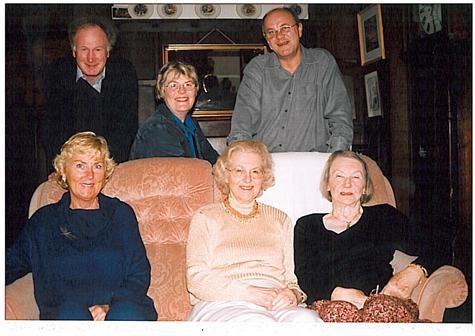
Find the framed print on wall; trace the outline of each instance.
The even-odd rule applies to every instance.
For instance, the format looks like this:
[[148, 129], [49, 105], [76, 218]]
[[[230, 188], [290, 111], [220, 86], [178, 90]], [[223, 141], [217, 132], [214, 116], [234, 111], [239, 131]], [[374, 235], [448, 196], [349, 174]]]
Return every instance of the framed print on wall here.
[[364, 76], [365, 83], [366, 97], [368, 113], [368, 117], [382, 116], [382, 109], [381, 98], [380, 94], [378, 76], [377, 71], [372, 71], [374, 72], [369, 73]]
[[357, 14], [359, 41], [361, 61], [362, 66], [381, 59], [385, 59], [384, 38], [382, 20], [381, 5], [373, 5], [365, 9]]

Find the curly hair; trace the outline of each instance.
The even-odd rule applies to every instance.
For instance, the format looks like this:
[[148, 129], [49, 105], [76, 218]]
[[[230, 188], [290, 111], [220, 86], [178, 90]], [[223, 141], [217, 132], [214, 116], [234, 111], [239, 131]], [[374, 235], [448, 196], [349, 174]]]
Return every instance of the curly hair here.
[[56, 173], [56, 181], [63, 189], [68, 189], [69, 187], [65, 178], [65, 170], [66, 162], [75, 154], [79, 153], [94, 156], [100, 155], [104, 157], [105, 168], [106, 170], [104, 185], [110, 178], [115, 168], [116, 164], [111, 156], [106, 139], [104, 137], [96, 135], [95, 132], [87, 131], [77, 133], [72, 136], [62, 145], [60, 153], [55, 158], [53, 163]]
[[322, 194], [325, 198], [331, 202], [332, 198], [331, 194], [329, 190], [327, 190], [328, 185], [330, 176], [330, 170], [331, 166], [336, 158], [341, 157], [347, 158], [354, 159], [361, 163], [363, 167], [365, 184], [365, 191], [361, 198], [361, 204], [368, 202], [371, 198], [373, 194], [373, 184], [371, 178], [369, 174], [368, 167], [366, 163], [362, 157], [357, 153], [350, 151], [334, 151], [329, 157], [325, 165], [320, 184], [320, 190]]
[[[228, 173], [227, 168], [230, 160], [234, 152], [240, 152], [255, 153], [259, 155], [262, 161], [263, 181], [262, 189], [265, 190], [274, 185], [275, 183], [275, 179], [273, 171], [273, 160], [265, 144], [259, 141], [247, 140], [237, 141], [227, 146], [223, 153], [222, 153], [213, 167], [213, 174], [217, 185], [219, 189], [223, 194], [228, 195], [230, 191], [229, 185], [226, 178]], [[261, 196], [263, 190], [261, 190], [258, 196]]]

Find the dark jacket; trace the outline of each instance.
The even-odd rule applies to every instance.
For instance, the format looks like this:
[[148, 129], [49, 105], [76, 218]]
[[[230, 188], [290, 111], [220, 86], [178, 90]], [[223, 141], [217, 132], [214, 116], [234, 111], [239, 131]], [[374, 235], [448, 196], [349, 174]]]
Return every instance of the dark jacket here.
[[138, 128], [138, 85], [135, 70], [131, 63], [126, 60], [112, 56], [107, 60], [105, 78], [103, 79], [100, 93], [95, 90], [83, 78], [76, 82], [77, 65], [74, 59], [70, 56], [61, 59], [50, 65], [46, 72], [44, 87], [46, 111], [40, 126], [40, 136], [46, 152], [48, 170], [52, 169], [51, 161], [60, 150], [62, 144], [72, 135], [80, 131], [89, 130], [105, 137], [108, 142], [111, 153], [116, 162], [122, 162], [127, 160], [131, 145]]
[[[149, 117], [140, 128], [133, 143], [129, 159], [136, 159], [154, 157], [193, 157], [189, 149], [185, 133], [177, 124], [173, 114], [165, 104], [161, 103], [157, 108], [156, 112]], [[218, 155], [207, 139], [196, 120], [192, 119], [196, 127], [197, 158], [206, 160], [213, 164], [217, 161]]]

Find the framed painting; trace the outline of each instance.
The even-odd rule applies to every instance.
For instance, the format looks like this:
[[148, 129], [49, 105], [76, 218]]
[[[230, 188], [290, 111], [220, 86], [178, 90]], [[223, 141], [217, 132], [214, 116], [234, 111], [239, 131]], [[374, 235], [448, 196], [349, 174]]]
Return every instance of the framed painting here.
[[200, 87], [195, 105], [193, 116], [197, 118], [214, 119], [226, 119], [231, 118], [237, 93], [243, 74], [243, 70], [252, 58], [256, 56], [267, 52], [266, 46], [258, 44], [170, 44], [163, 46], [162, 60], [164, 64], [170, 61], [179, 60], [194, 65], [197, 70], [200, 83]]
[[365, 9], [357, 14], [359, 41], [361, 64], [363, 66], [381, 59], [385, 59], [384, 37], [381, 10], [381, 5], [373, 5]]
[[381, 97], [379, 87], [379, 83], [377, 71], [372, 71], [374, 72], [369, 73], [364, 76], [365, 83], [366, 97], [368, 113], [368, 117], [382, 116]]

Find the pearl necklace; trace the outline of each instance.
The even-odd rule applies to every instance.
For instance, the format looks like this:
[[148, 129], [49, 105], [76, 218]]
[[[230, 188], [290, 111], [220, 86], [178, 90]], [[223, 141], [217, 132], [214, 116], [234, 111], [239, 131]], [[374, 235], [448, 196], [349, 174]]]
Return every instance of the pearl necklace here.
[[343, 220], [338, 218], [332, 211], [332, 216], [338, 220], [341, 221], [345, 222], [346, 224], [345, 230], [348, 230], [353, 222], [362, 214], [363, 210], [361, 207], [360, 207], [358, 211], [349, 221], [344, 219]]
[[223, 200], [223, 205], [226, 213], [230, 214], [233, 217], [240, 222], [245, 222], [250, 220], [257, 216], [259, 209], [258, 203], [256, 200], [251, 212], [248, 214], [243, 214], [236, 210], [230, 205], [228, 196]]

